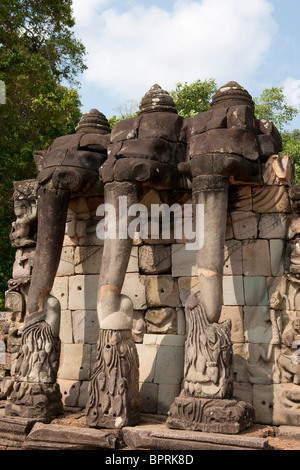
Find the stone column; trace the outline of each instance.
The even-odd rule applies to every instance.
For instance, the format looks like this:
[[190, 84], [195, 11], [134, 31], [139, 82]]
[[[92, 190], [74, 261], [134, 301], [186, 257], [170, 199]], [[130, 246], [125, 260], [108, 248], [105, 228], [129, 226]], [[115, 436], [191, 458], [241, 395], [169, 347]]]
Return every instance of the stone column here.
[[[116, 227], [115, 238], [106, 238], [104, 242], [103, 254], [99, 282], [97, 309], [100, 328], [100, 333], [97, 348], [97, 361], [95, 365], [89, 388], [89, 398], [86, 409], [86, 422], [91, 427], [121, 428], [127, 425], [134, 425], [138, 423], [139, 415], [139, 362], [136, 347], [132, 336], [133, 316], [133, 304], [131, 299], [121, 293], [133, 242], [127, 233], [130, 218], [119, 210], [119, 198], [125, 197], [128, 208], [139, 201], [139, 188], [137, 184], [128, 182], [114, 182], [105, 184], [105, 203], [109, 205], [116, 210]], [[121, 234], [122, 216], [125, 222], [123, 226], [125, 233]]]
[[28, 295], [24, 328], [22, 332], [21, 347], [15, 370], [15, 379], [13, 391], [6, 409], [6, 415], [49, 420], [62, 413], [63, 407], [59, 385], [56, 381], [60, 355], [60, 303], [56, 298], [50, 295], [60, 260], [65, 230], [65, 226], [69, 202], [72, 195], [87, 190], [99, 181], [99, 168], [106, 158], [107, 154], [108, 135], [110, 130], [106, 118], [96, 110], [92, 110], [81, 119], [75, 134], [56, 139], [47, 151], [35, 153], [35, 160], [38, 173], [37, 180], [39, 188], [37, 193], [38, 217], [37, 241], [31, 281]]
[[62, 412], [61, 394], [56, 383], [56, 376], [59, 364], [60, 342], [59, 338], [60, 316], [60, 305], [57, 299], [50, 295], [60, 258], [64, 234], [65, 223], [69, 200], [70, 192], [53, 188], [50, 182], [45, 187], [41, 187], [38, 192], [38, 222], [37, 241], [34, 266], [28, 297], [25, 321], [25, 325], [22, 334], [21, 352], [16, 365], [14, 389], [9, 404], [6, 408], [6, 415], [15, 415], [30, 418], [47, 418]]
[[[253, 108], [248, 93], [235, 84], [224, 88], [225, 95], [231, 88], [231, 94], [223, 101], [222, 91], [217, 94], [210, 111], [192, 120], [189, 142], [191, 160], [179, 166], [180, 170], [191, 179], [192, 185], [194, 208], [198, 204], [204, 205], [204, 244], [197, 252], [197, 265], [200, 288], [200, 292], [191, 295], [186, 303], [187, 337], [185, 348], [185, 356], [183, 390], [175, 400], [169, 412], [167, 425], [172, 428], [197, 430], [211, 432], [237, 433], [250, 426], [254, 418], [254, 408], [249, 404], [232, 398], [233, 388], [233, 355], [230, 337], [231, 321], [219, 322], [223, 300], [223, 291], [222, 287], [225, 238], [229, 182], [237, 180], [247, 181], [257, 178], [258, 166], [255, 161], [258, 157], [256, 140], [253, 130], [255, 129]], [[228, 119], [233, 115], [236, 121]], [[248, 131], [247, 126], [251, 128], [252, 132]], [[208, 122], [204, 124], [207, 115]]]

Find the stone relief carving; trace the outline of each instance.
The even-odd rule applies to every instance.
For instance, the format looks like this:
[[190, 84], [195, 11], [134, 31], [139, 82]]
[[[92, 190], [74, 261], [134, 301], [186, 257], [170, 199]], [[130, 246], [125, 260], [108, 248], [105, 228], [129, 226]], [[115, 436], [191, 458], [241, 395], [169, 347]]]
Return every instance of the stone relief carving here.
[[[217, 92], [208, 111], [189, 119], [178, 116], [172, 97], [158, 85], [154, 85], [142, 99], [138, 115], [115, 124], [111, 134], [106, 117], [94, 109], [84, 115], [74, 135], [57, 138], [46, 152], [36, 152], [35, 159], [37, 168], [36, 195], [39, 201], [38, 207], [33, 203], [15, 205], [17, 218], [11, 234], [12, 243], [19, 249], [35, 250], [17, 254], [15, 271], [20, 277], [11, 286], [10, 293], [16, 292], [27, 281], [25, 326], [22, 332], [21, 348], [15, 370], [15, 382], [10, 404], [6, 409], [6, 415], [50, 418], [61, 412], [62, 406], [60, 391], [56, 381], [60, 352], [58, 329], [60, 314], [59, 302], [50, 294], [60, 260], [65, 232], [76, 245], [96, 230], [84, 216], [87, 212], [86, 196], [104, 197], [104, 202], [117, 208], [117, 199], [126, 197], [128, 207], [147, 199], [151, 191], [159, 191], [159, 196], [169, 203], [178, 200], [183, 201], [192, 194], [193, 205], [204, 205], [204, 247], [197, 247], [196, 266], [200, 291], [190, 296], [186, 303], [187, 338], [185, 352], [184, 388], [171, 407], [167, 423], [169, 427], [216, 432], [237, 433], [249, 426], [254, 420], [254, 408], [248, 403], [233, 398], [233, 359], [229, 320], [219, 323], [224, 292], [222, 285], [229, 188], [247, 184], [250, 190], [240, 191], [234, 207], [236, 218], [233, 229], [243, 230], [245, 213], [240, 217], [239, 209], [247, 209], [254, 222], [256, 237], [258, 216], [250, 213], [250, 195], [258, 213], [268, 210], [287, 212], [291, 207], [284, 186], [292, 170], [289, 157], [281, 157], [281, 136], [269, 120], [257, 120], [254, 115], [254, 103], [249, 93], [235, 82], [230, 82]], [[88, 426], [115, 428], [137, 424], [139, 419], [139, 363], [133, 335], [140, 341], [146, 328], [154, 332], [150, 310], [144, 319], [137, 319], [133, 327], [133, 300], [121, 293], [133, 243], [130, 237], [104, 240], [97, 299], [97, 310], [100, 329], [96, 361], [90, 385], [86, 416]], [[252, 370], [269, 361], [281, 338], [281, 313], [283, 300], [291, 300], [290, 308], [296, 308], [299, 285], [298, 272], [299, 237], [291, 243], [291, 267], [271, 301], [270, 319], [272, 327], [272, 340], [268, 350], [262, 348], [251, 364]], [[167, 273], [170, 268], [170, 249], [159, 247], [141, 250], [140, 268]], [[160, 311], [162, 327], [175, 332], [175, 304], [168, 310]], [[71, 200], [82, 198], [80, 213], [83, 220], [78, 220]], [[121, 225], [122, 213], [117, 212], [117, 230]], [[31, 230], [38, 219], [37, 236]], [[130, 215], [127, 221], [127, 230], [133, 219]], [[143, 264], [143, 256], [152, 262]], [[295, 293], [286, 292], [291, 285]], [[262, 175], [260, 157], [264, 163]], [[275, 185], [266, 189], [263, 185]]]

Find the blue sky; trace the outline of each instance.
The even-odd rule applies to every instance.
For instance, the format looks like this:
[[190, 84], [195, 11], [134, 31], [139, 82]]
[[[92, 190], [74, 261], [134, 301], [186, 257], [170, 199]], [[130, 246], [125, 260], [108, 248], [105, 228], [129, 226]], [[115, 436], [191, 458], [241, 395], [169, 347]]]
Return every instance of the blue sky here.
[[[96, 108], [108, 117], [126, 110], [133, 103], [138, 103], [153, 84], [157, 83], [168, 91], [173, 90], [178, 82], [190, 83], [198, 79], [215, 78], [219, 87], [232, 80], [237, 81], [248, 90], [253, 97], [259, 96], [264, 89], [274, 86], [284, 86], [288, 102], [300, 110], [300, 4], [298, 0], [221, 0], [73, 0], [74, 14], [76, 22], [75, 34], [85, 45], [88, 53], [86, 62], [89, 69], [80, 77], [81, 85], [80, 92], [83, 112]], [[300, 128], [300, 114], [291, 124], [290, 128]]]

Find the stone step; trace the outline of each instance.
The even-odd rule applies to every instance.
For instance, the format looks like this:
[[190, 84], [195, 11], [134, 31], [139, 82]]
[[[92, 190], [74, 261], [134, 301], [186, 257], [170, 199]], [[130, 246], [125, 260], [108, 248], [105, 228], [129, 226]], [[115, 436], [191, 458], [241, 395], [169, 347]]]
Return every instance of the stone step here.
[[268, 442], [266, 439], [247, 436], [235, 435], [228, 435], [216, 433], [210, 433], [191, 431], [186, 431], [170, 429], [164, 425], [142, 425], [131, 428], [127, 427], [122, 430], [123, 438], [128, 447], [134, 450], [217, 450], [266, 450], [268, 447]]

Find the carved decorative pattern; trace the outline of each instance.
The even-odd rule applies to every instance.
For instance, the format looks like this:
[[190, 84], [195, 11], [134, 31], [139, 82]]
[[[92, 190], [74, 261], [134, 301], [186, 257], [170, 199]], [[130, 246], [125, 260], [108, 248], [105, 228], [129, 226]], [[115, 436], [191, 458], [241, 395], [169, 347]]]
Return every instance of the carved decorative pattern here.
[[93, 375], [90, 384], [89, 397], [89, 401], [87, 405], [87, 421], [90, 427], [102, 427], [119, 428], [125, 425], [132, 425], [137, 424], [139, 416], [139, 401], [138, 378], [139, 362], [135, 344], [130, 330], [122, 330], [118, 331], [110, 330], [100, 330], [100, 335], [97, 348], [98, 354], [98, 360], [95, 365]]

